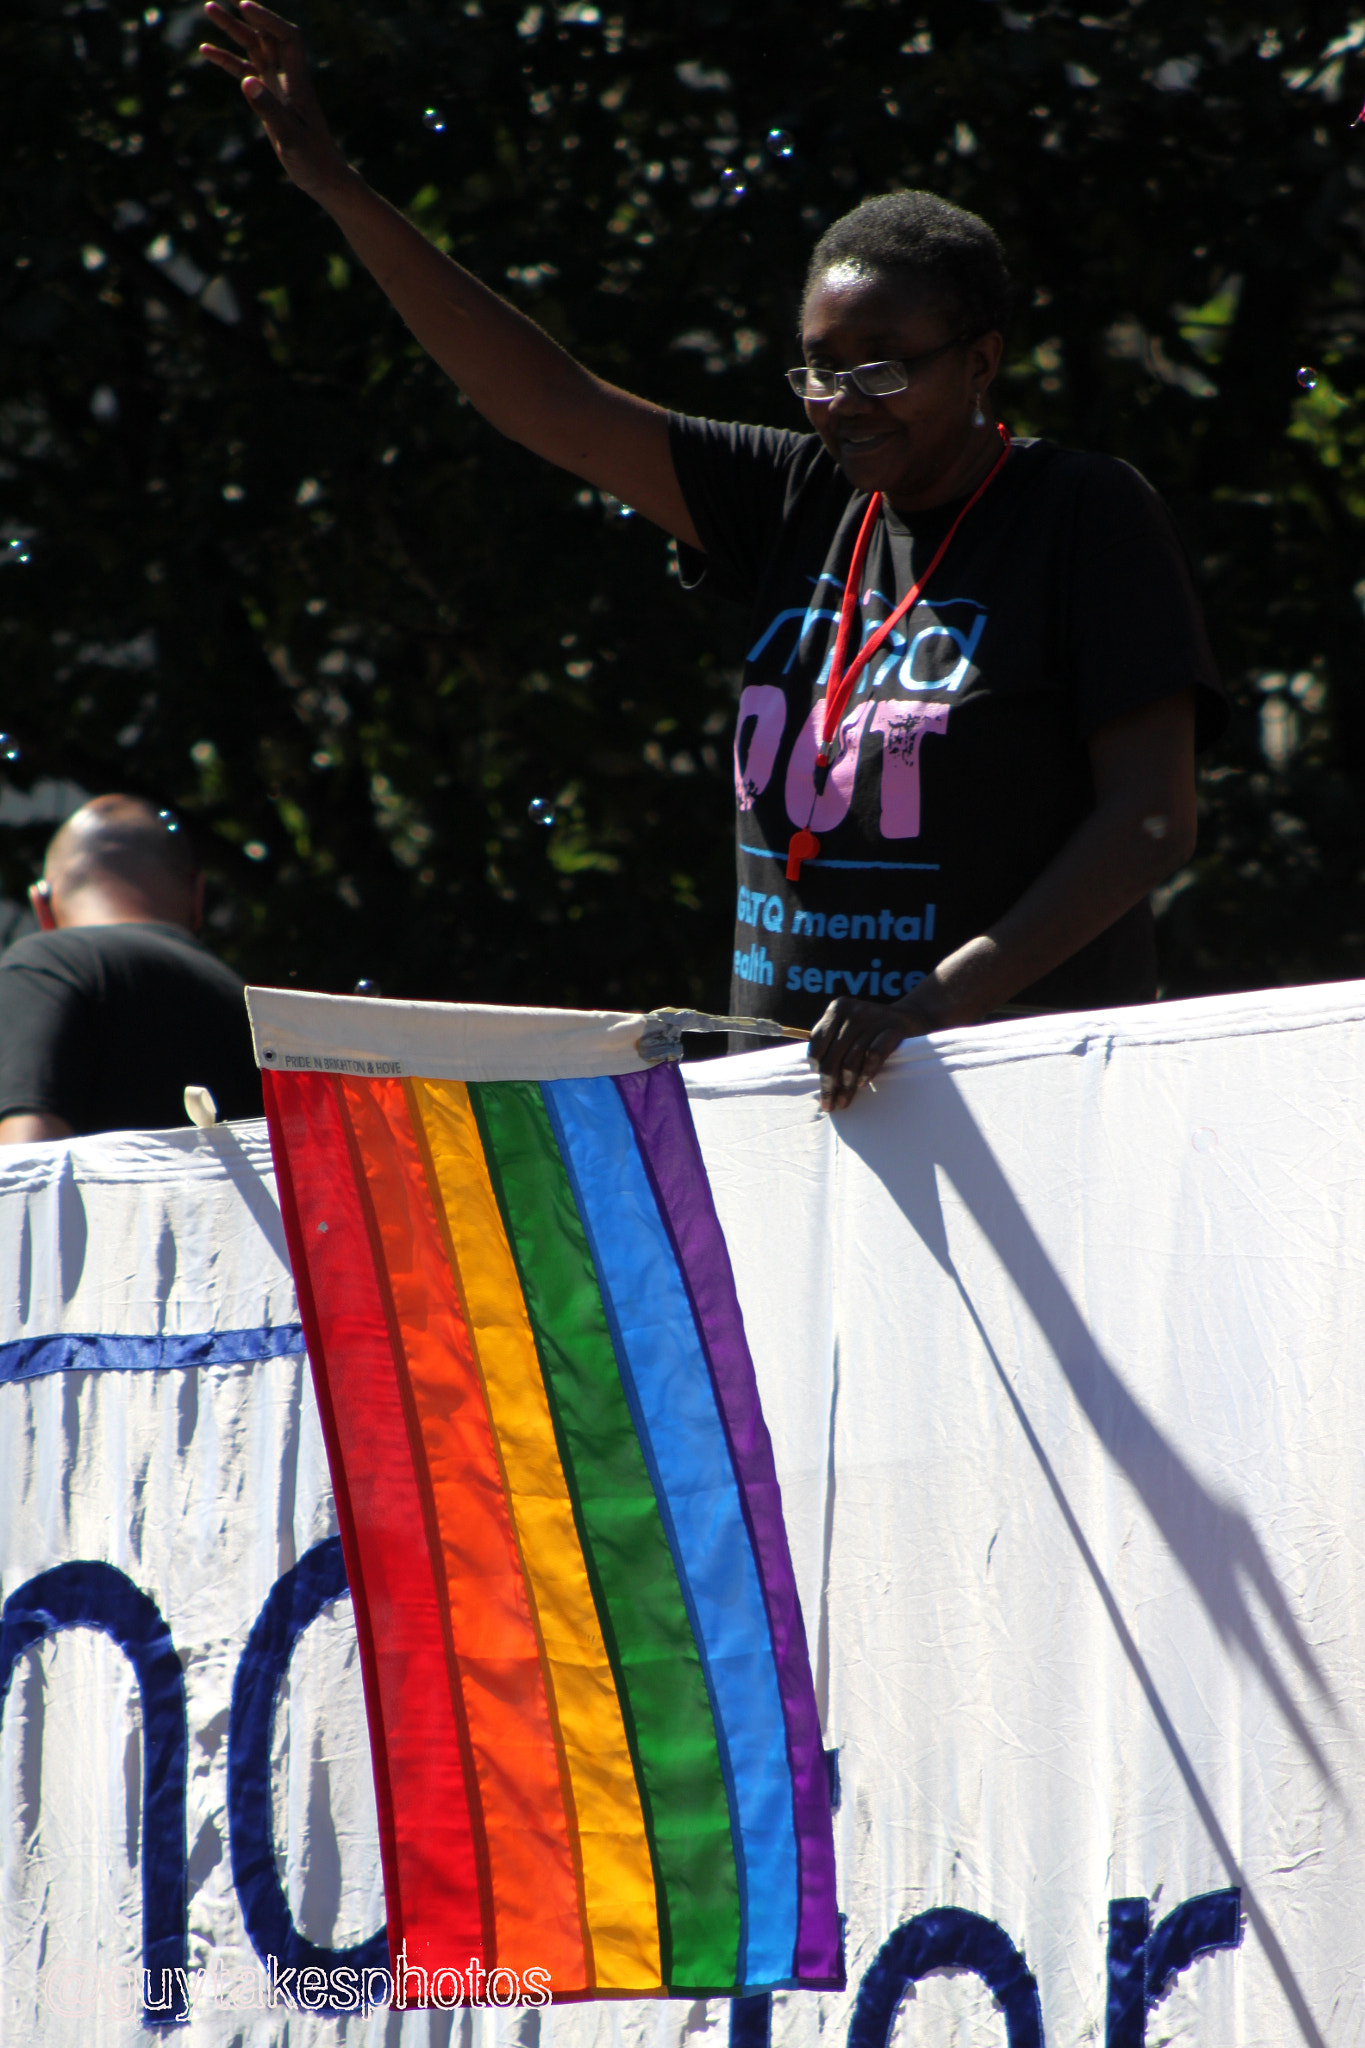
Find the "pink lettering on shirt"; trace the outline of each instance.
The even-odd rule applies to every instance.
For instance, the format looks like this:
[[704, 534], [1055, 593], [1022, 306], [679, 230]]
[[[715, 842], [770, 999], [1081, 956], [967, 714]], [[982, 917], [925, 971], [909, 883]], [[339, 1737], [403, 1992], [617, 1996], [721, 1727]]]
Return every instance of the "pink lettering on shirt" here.
[[847, 814], [852, 800], [858, 753], [863, 730], [873, 706], [868, 700], [847, 712], [836, 735], [831, 764], [822, 793], [816, 798], [814, 773], [818, 731], [824, 708], [822, 699], [812, 709], [795, 742], [786, 774], [785, 799], [788, 817], [796, 827], [807, 827], [817, 834], [837, 828]]
[[946, 734], [951, 706], [941, 703], [901, 703], [883, 700], [876, 704], [869, 730], [883, 734], [880, 824], [882, 836], [887, 839], [912, 838], [919, 835], [921, 817], [919, 752], [926, 733]]
[[[775, 685], [748, 684], [744, 689], [739, 702], [734, 739], [734, 774], [737, 806], [741, 812], [748, 812], [766, 788], [770, 779], [786, 721], [787, 703], [784, 691]], [[754, 724], [745, 747], [745, 732], [751, 720]]]

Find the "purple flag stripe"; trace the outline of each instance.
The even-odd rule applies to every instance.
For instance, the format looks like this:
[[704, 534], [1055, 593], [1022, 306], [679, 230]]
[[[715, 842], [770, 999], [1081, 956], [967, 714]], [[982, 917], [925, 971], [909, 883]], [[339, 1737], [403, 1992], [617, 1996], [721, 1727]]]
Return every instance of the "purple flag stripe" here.
[[843, 1988], [828, 1780], [800, 1605], [788, 1548], [770, 1436], [763, 1415], [730, 1264], [680, 1074], [672, 1063], [616, 1079], [678, 1260], [708, 1361], [754, 1546], [768, 1614], [791, 1765], [800, 1886], [800, 1907], [794, 1975], [807, 1984], [822, 1982]]

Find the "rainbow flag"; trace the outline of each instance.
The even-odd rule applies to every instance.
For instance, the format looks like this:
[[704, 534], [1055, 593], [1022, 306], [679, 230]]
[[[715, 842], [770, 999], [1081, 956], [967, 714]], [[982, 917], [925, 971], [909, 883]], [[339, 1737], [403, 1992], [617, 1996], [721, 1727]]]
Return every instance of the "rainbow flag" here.
[[413, 1966], [547, 1971], [553, 1998], [720, 1993], [783, 1985], [839, 1989], [842, 1979], [828, 1782], [778, 1483], [726, 1250], [678, 1071], [668, 1067], [578, 1080], [472, 1082], [355, 1072], [263, 1072], [283, 1212], [328, 1446], [366, 1684], [391, 1948]]

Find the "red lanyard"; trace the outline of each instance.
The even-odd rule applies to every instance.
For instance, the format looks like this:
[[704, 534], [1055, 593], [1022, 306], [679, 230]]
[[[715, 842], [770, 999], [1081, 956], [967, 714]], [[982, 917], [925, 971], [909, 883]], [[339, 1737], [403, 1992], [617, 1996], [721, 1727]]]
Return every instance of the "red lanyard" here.
[[[829, 769], [833, 744], [858, 677], [883, 645], [895, 626], [914, 608], [964, 520], [1001, 471], [1010, 453], [1011, 437], [1003, 423], [997, 429], [1003, 444], [999, 458], [956, 516], [922, 576], [869, 639], [864, 642], [850, 665], [845, 664], [861, 599], [862, 575], [874, 529], [884, 507], [881, 493], [873, 494], [860, 528], [841, 603], [840, 619], [822, 716], [816, 756], [817, 769]], [[789, 845], [786, 873], [788, 881], [798, 881], [801, 863], [817, 855], [820, 841], [808, 826], [794, 833]]]

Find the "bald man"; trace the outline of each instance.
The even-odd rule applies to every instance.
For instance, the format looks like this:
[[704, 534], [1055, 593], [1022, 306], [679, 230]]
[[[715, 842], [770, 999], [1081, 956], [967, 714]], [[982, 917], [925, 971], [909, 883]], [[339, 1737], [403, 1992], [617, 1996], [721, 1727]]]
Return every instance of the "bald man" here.
[[195, 937], [202, 920], [203, 880], [184, 836], [141, 799], [109, 794], [89, 801], [62, 825], [47, 850], [43, 879], [29, 893], [41, 928], [0, 955], [0, 1144], [30, 1143], [109, 1130], [184, 1126], [186, 1084], [207, 1086], [223, 1119], [260, 1116], [263, 1108], [240, 980]]

